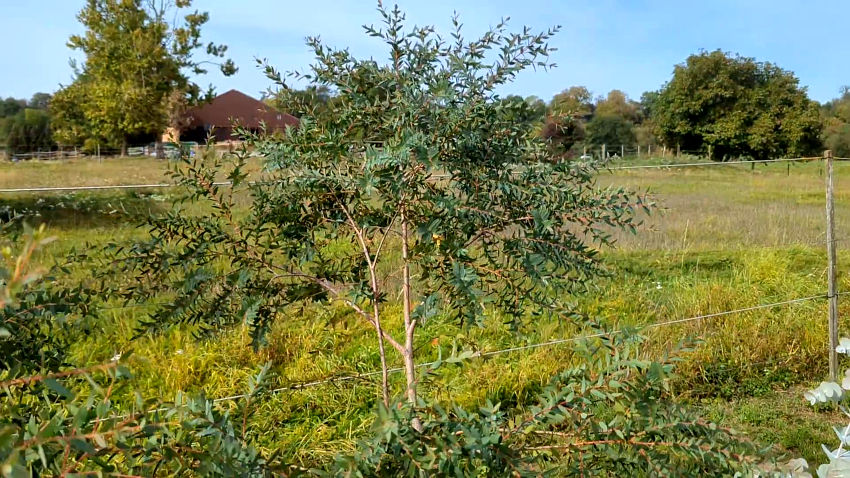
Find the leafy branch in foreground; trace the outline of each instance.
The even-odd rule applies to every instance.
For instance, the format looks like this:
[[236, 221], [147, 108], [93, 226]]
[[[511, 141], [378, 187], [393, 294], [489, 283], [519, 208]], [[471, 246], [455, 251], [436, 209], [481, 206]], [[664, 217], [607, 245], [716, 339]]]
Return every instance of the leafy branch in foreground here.
[[[19, 374], [16, 369], [0, 369], [0, 476], [84, 475], [117, 476], [281, 476], [306, 474], [322, 476], [544, 476], [616, 474], [621, 475], [731, 475], [752, 470], [755, 448], [733, 432], [705, 421], [673, 401], [668, 386], [675, 362], [671, 357], [657, 363], [640, 358], [641, 338], [625, 333], [589, 339], [577, 345], [578, 364], [558, 373], [531, 402], [507, 409], [489, 403], [473, 413], [456, 407], [450, 411], [420, 399], [416, 409], [404, 400], [380, 409], [372, 437], [364, 441], [356, 453], [329, 464], [316, 462], [314, 470], [278, 465], [275, 456], [265, 457], [247, 441], [254, 405], [264, 398], [268, 363], [249, 383], [248, 390], [231, 413], [204, 397], [188, 398], [179, 393], [173, 403], [146, 400], [133, 391], [129, 369], [117, 361], [85, 368], [42, 368], [38, 374]], [[25, 246], [22, 258], [9, 261], [25, 271], [33, 248]], [[14, 308], [18, 294], [6, 288], [3, 282], [3, 295]], [[35, 274], [29, 277], [28, 291], [42, 286]], [[25, 277], [4, 269], [4, 277]]]
[[[382, 399], [386, 406], [392, 401], [386, 372], [394, 350], [404, 366], [408, 402], [417, 404], [416, 343], [419, 327], [437, 314], [468, 324], [481, 324], [485, 317], [498, 314], [516, 328], [529, 314], [562, 312], [561, 299], [602, 272], [595, 246], [611, 242], [611, 230], [636, 228], [635, 211], [646, 208], [643, 198], [623, 190], [597, 187], [594, 177], [603, 163], [552, 161], [550, 150], [529, 123], [513, 121], [528, 103], [500, 101], [496, 90], [527, 68], [548, 68], [549, 40], [556, 31], [510, 33], [504, 21], [474, 41], [463, 40], [458, 19], [450, 36], [440, 36], [430, 27], [407, 27], [401, 11], [378, 6], [383, 26], [365, 28], [366, 34], [384, 43], [389, 52], [385, 63], [354, 58], [349, 51], [332, 49], [315, 38], [308, 40], [316, 59], [310, 73], [299, 75], [311, 83], [337, 92], [320, 118], [302, 115], [300, 124], [281, 138], [242, 131], [248, 145], [265, 158], [267, 173], [260, 182], [246, 182], [247, 153], [227, 160], [211, 153], [184, 161], [174, 172], [177, 182], [189, 188], [189, 200], [210, 208], [208, 215], [193, 215], [180, 208], [148, 222], [153, 239], [112, 255], [121, 275], [135, 278], [119, 292], [127, 299], [142, 300], [157, 292], [175, 294], [173, 303], [154, 314], [145, 325], [145, 333], [184, 323], [197, 324], [208, 333], [243, 322], [252, 326], [255, 344], [260, 345], [273, 322], [287, 316], [287, 306], [312, 302], [344, 304], [363, 325], [374, 330], [383, 373]], [[233, 183], [232, 189], [214, 186], [215, 179], [227, 176]], [[267, 66], [268, 75], [287, 88], [282, 76]], [[402, 301], [400, 314], [388, 307], [396, 296]]]
[[[838, 447], [833, 450], [822, 444], [823, 450], [829, 461], [819, 466], [816, 471], [819, 478], [836, 477], [845, 477], [850, 476], [850, 423], [845, 426], [832, 426], [839, 441]], [[807, 392], [803, 395], [812, 405], [833, 403], [837, 404], [842, 413], [850, 418], [850, 410], [847, 406], [848, 392], [850, 388], [850, 369], [845, 371], [845, 376], [841, 383], [829, 382], [823, 382], [816, 388]], [[850, 355], [850, 338], [842, 337], [839, 341], [836, 351], [841, 354]], [[805, 460], [799, 459], [799, 473], [793, 476], [811, 476], [808, 472], [809, 465]]]
[[276, 470], [284, 474], [285, 467], [273, 466], [245, 441], [245, 423], [251, 413], [250, 403], [263, 392], [262, 380], [268, 370], [267, 365], [251, 383], [249, 392], [236, 411], [242, 427], [232, 425], [230, 414], [216, 409], [212, 402], [201, 397], [186, 397], [179, 393], [173, 404], [144, 399], [136, 393], [130, 407], [119, 405], [135, 394], [129, 387], [130, 371], [117, 362], [79, 368], [66, 365], [64, 358], [64, 341], [53, 341], [52, 335], [65, 335], [66, 324], [55, 315], [56, 298], [67, 298], [42, 277], [40, 269], [32, 265], [32, 257], [37, 248], [50, 241], [43, 228], [27, 232], [24, 247], [16, 253], [11, 245], [3, 248], [0, 270], [0, 349], [5, 353], [0, 360], [0, 476], [9, 477], [87, 475], [114, 476], [269, 476]]
[[747, 476], [756, 471], [758, 451], [754, 445], [734, 432], [707, 421], [673, 401], [668, 386], [676, 361], [671, 358], [658, 362], [641, 359], [638, 349], [643, 339], [632, 335], [613, 335], [590, 340], [578, 346], [579, 365], [566, 369], [554, 377], [537, 397], [537, 402], [526, 411], [506, 410], [490, 403], [473, 412], [458, 408], [447, 410], [437, 405], [430, 405], [415, 413], [406, 405], [382, 410], [374, 427], [374, 437], [363, 442], [355, 456], [339, 458], [331, 476]]

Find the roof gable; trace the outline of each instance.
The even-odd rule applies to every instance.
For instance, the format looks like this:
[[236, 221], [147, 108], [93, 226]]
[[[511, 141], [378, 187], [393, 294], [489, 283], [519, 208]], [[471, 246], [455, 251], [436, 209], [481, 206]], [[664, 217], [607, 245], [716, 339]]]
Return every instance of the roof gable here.
[[281, 112], [270, 106], [235, 89], [232, 89], [222, 94], [217, 96], [209, 103], [197, 106], [191, 109], [187, 113], [189, 128], [203, 127], [230, 128], [235, 123], [248, 128], [259, 128], [261, 123], [265, 125], [268, 130], [282, 130], [289, 126], [298, 125], [298, 119], [291, 115]]

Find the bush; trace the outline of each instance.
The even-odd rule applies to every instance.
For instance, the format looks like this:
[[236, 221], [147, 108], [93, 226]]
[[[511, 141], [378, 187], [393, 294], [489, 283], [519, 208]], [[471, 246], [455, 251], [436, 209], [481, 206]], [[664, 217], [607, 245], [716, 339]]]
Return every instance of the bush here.
[[447, 410], [436, 404], [421, 403], [416, 413], [407, 405], [400, 404], [380, 410], [372, 439], [363, 443], [355, 455], [338, 459], [335, 468], [327, 474], [337, 476], [622, 476], [726, 476], [752, 472], [756, 463], [756, 448], [733, 431], [716, 426], [674, 402], [669, 391], [669, 380], [674, 370], [675, 358], [655, 362], [641, 359], [638, 350], [643, 340], [638, 336], [627, 333], [588, 340], [577, 347], [581, 363], [556, 375], [527, 409], [503, 410], [500, 406], [489, 403], [474, 412], [458, 408]]

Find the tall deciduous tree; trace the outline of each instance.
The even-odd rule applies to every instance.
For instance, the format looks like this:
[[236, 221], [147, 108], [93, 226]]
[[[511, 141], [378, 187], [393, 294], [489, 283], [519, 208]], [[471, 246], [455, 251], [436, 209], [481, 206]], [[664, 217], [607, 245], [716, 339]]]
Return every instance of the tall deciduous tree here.
[[592, 115], [594, 107], [593, 102], [593, 95], [586, 87], [580, 86], [573, 86], [555, 95], [550, 102], [549, 106], [550, 114], [558, 116], [586, 117]]
[[714, 158], [745, 156], [760, 159], [809, 153], [818, 147], [821, 125], [817, 105], [808, 98], [805, 88], [800, 88], [798, 80], [793, 74], [770, 63], [757, 62], [751, 58], [730, 55], [720, 51], [692, 54], [684, 64], [675, 66], [673, 77], [652, 101], [652, 118], [665, 142], [671, 146], [678, 145], [683, 149], [709, 151]]
[[[192, 101], [199, 98], [202, 90], [188, 78], [190, 74], [197, 75], [206, 73], [204, 65], [224, 57], [227, 47], [211, 43], [205, 46], [201, 41], [201, 27], [210, 19], [208, 14], [189, 10], [192, 0], [89, 0], [77, 17], [87, 31], [83, 35], [71, 35], [68, 45], [86, 56], [73, 84], [57, 93], [53, 108], [62, 119], [57, 126], [57, 139], [76, 138], [79, 132], [90, 131], [93, 136], [101, 137], [122, 148], [125, 154], [128, 139], [135, 135], [160, 133], [168, 123], [169, 96], [175, 91], [184, 91]], [[235, 72], [235, 67], [229, 59], [217, 64], [226, 76]], [[195, 54], [204, 49], [210, 61], [199, 60]]]
[[620, 116], [610, 115], [597, 115], [586, 125], [587, 133], [587, 142], [593, 145], [607, 145], [612, 148], [622, 146], [620, 145], [631, 146], [635, 144], [636, 138], [634, 124], [630, 121]]
[[609, 116], [620, 117], [629, 122], [636, 123], [641, 120], [640, 109], [640, 105], [628, 98], [626, 94], [619, 90], [612, 90], [605, 98], [600, 97], [597, 101], [595, 111], [595, 116]]
[[50, 119], [47, 112], [39, 109], [25, 108], [13, 116], [5, 119], [0, 125], [0, 138], [3, 138], [8, 153], [30, 152], [45, 149], [50, 150], [55, 144], [52, 137]]
[[832, 150], [838, 157], [846, 157], [850, 156], [850, 87], [843, 87], [841, 91], [841, 96], [823, 105], [822, 110], [824, 121], [823, 141], [826, 148]]

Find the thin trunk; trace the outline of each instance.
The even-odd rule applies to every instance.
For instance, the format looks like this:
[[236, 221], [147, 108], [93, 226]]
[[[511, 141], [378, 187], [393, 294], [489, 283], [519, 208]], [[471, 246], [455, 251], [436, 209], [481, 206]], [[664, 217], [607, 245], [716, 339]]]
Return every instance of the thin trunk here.
[[389, 408], [389, 396], [388, 373], [388, 368], [386, 358], [383, 333], [379, 311], [379, 307], [377, 299], [379, 293], [374, 266], [370, 265], [370, 272], [374, 297], [373, 304], [373, 312], [375, 323], [375, 327], [378, 339], [379, 351], [382, 375], [382, 396], [384, 405]]
[[128, 147], [127, 139], [123, 137], [121, 145], [121, 153], [120, 153], [122, 157], [127, 157]]
[[384, 338], [384, 332], [382, 328], [379, 305], [377, 301], [380, 293], [378, 284], [376, 263], [380, 252], [380, 245], [373, 258], [370, 254], [369, 248], [366, 242], [366, 238], [362, 229], [358, 226], [349, 212], [346, 206], [337, 199], [341, 209], [345, 214], [351, 227], [355, 234], [360, 245], [369, 269], [370, 285], [373, 295], [372, 305], [373, 309], [372, 320], [378, 338], [379, 352], [381, 362], [382, 382], [382, 398], [385, 406], [389, 408], [389, 399], [388, 368], [386, 358]]
[[402, 249], [403, 269], [402, 286], [403, 308], [403, 317], [405, 329], [405, 340], [403, 357], [407, 386], [407, 398], [411, 405], [415, 407], [417, 400], [415, 367], [414, 358], [414, 346], [413, 341], [416, 321], [411, 319], [411, 285], [409, 261], [408, 236], [408, 223], [403, 207], [400, 215], [402, 235]]

